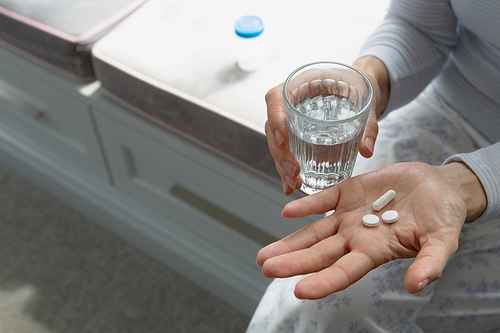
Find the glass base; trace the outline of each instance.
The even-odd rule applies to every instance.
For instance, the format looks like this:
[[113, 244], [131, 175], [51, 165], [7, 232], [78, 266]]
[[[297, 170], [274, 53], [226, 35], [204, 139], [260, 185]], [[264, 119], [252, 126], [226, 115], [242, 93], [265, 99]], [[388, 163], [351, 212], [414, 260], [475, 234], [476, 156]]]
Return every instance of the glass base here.
[[319, 173], [309, 172], [304, 175], [301, 175], [302, 181], [301, 191], [308, 195], [316, 193], [329, 188], [338, 184], [344, 180], [350, 178], [350, 175], [348, 175], [343, 172], [339, 174], [325, 174]]

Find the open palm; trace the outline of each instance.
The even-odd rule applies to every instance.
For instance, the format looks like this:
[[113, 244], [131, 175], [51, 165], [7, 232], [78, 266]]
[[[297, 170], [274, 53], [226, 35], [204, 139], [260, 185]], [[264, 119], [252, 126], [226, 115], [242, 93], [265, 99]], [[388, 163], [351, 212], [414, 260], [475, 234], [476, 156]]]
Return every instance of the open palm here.
[[[263, 275], [270, 277], [287, 277], [315, 272], [301, 281], [296, 286], [295, 294], [298, 298], [317, 299], [325, 297], [332, 293], [346, 288], [364, 276], [371, 270], [391, 260], [417, 257], [406, 273], [405, 287], [409, 293], [419, 292], [429, 283], [439, 278], [447, 262], [457, 249], [460, 232], [466, 218], [467, 211], [464, 201], [441, 175], [439, 168], [421, 163], [400, 163], [349, 179], [332, 188], [290, 203], [283, 209], [283, 216], [292, 218], [335, 211], [332, 215], [321, 219], [273, 244], [262, 249], [257, 256], [257, 263], [263, 267]], [[397, 210], [400, 216], [399, 221], [393, 224], [382, 223], [374, 228], [364, 226], [361, 221], [365, 214], [375, 214], [379, 216], [387, 209]], [[391, 188], [397, 192], [395, 199], [379, 212], [373, 212], [372, 203]]]

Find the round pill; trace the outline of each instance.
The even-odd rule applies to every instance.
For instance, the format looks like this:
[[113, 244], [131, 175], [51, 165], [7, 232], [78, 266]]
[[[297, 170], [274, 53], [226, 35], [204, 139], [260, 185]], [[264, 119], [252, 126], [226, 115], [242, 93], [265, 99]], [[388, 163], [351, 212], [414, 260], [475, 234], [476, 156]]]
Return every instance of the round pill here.
[[397, 211], [393, 210], [388, 210], [390, 211], [387, 211], [382, 214], [382, 218], [383, 222], [388, 223], [392, 223], [396, 222], [399, 218], [399, 215]]
[[368, 214], [363, 217], [363, 224], [368, 227], [374, 227], [378, 225], [379, 223], [379, 219], [376, 215], [370, 214]]

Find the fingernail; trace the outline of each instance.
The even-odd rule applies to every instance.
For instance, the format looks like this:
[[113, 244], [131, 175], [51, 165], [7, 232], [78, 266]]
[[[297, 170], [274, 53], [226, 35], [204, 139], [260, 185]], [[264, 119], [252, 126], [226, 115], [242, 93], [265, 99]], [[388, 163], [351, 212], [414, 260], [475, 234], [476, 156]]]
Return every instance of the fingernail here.
[[274, 133], [276, 142], [277, 142], [279, 146], [281, 146], [285, 139], [283, 135], [279, 130], [275, 130]]
[[419, 284], [415, 292], [419, 292], [421, 291], [429, 284], [430, 280], [431, 279], [427, 279], [423, 281], [419, 283]]
[[286, 183], [293, 189], [295, 189], [296, 185], [297, 185], [297, 181], [295, 179], [290, 176], [286, 175], [285, 178]]
[[372, 154], [374, 150], [374, 142], [373, 138], [369, 137], [365, 138], [365, 146], [369, 149]]
[[286, 170], [289, 175], [294, 176], [295, 176], [296, 171], [296, 167], [290, 162], [288, 161], [284, 161], [282, 164], [283, 168]]

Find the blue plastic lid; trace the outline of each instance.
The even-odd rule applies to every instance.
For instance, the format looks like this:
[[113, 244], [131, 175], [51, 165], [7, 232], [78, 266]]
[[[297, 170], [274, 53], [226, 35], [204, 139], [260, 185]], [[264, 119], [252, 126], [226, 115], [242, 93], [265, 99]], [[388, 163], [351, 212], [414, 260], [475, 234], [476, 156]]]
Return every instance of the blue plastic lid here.
[[264, 31], [264, 27], [263, 22], [259, 17], [255, 16], [244, 16], [236, 21], [235, 26], [235, 31], [238, 36], [245, 38], [253, 38], [258, 36]]

